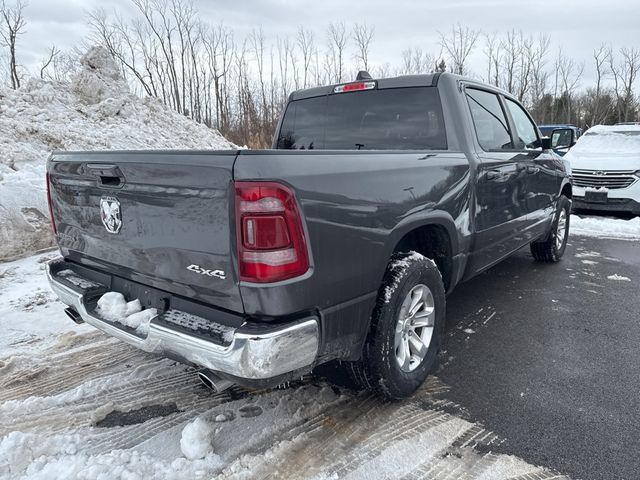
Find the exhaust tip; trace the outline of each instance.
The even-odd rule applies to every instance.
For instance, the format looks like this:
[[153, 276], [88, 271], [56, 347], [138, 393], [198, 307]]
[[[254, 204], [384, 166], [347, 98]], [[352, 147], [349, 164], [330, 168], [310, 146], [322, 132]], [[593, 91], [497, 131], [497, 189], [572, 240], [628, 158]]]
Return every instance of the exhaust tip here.
[[81, 316], [80, 315], [75, 309], [71, 307], [67, 307], [64, 311], [67, 316], [73, 321], [77, 324], [81, 324], [85, 323]]
[[220, 393], [232, 386], [234, 383], [228, 380], [222, 378], [213, 372], [208, 370], [202, 370], [197, 373], [200, 382], [215, 393]]

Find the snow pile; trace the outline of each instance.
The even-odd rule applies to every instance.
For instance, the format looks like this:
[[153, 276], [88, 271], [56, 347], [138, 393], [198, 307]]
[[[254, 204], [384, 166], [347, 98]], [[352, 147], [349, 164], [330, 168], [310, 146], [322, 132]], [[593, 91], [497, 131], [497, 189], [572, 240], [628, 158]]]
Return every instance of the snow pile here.
[[629, 240], [640, 240], [640, 217], [636, 217], [628, 220], [609, 217], [580, 216], [573, 214], [571, 218], [570, 230], [571, 234], [593, 237], [597, 237]]
[[97, 311], [102, 318], [113, 322], [117, 322], [134, 329], [139, 333], [146, 334], [148, 331], [150, 321], [158, 314], [155, 308], [143, 309], [139, 300], [137, 299], [127, 302], [125, 298], [121, 293], [115, 292], [106, 292], [97, 302]]
[[156, 98], [140, 98], [130, 92], [115, 63], [106, 50], [100, 47], [93, 47], [81, 58], [81, 68], [71, 84], [31, 79], [18, 91], [0, 87], [0, 259], [6, 258], [52, 246], [45, 191], [45, 161], [53, 150], [155, 149], [233, 149], [237, 147], [226, 140], [216, 131], [194, 122], [180, 114], [167, 108]]
[[182, 432], [180, 443], [181, 450], [185, 457], [190, 460], [203, 459], [209, 454], [213, 452], [212, 437], [214, 430], [212, 424], [207, 421], [202, 417], [197, 417], [194, 421], [185, 426]]

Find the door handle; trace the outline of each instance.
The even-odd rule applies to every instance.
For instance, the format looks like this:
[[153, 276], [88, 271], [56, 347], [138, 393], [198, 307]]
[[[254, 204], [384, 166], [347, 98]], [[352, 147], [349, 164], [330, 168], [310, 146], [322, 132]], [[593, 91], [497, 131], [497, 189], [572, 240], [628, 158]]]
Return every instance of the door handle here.
[[99, 185], [107, 187], [114, 187], [118, 188], [123, 186], [125, 181], [123, 173], [117, 165], [93, 164], [86, 164], [86, 171], [90, 174], [98, 178]]
[[526, 168], [526, 172], [529, 174], [534, 174], [539, 172], [540, 170], [540, 168], [536, 166], [528, 165]]
[[498, 170], [488, 170], [485, 175], [488, 180], [495, 179], [502, 177], [505, 175], [502, 171]]

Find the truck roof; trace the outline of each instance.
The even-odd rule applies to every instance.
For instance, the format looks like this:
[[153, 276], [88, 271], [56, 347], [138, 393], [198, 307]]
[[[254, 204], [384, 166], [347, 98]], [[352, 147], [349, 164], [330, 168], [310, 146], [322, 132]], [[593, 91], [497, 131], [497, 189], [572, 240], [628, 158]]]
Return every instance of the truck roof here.
[[[459, 75], [447, 72], [438, 72], [427, 74], [405, 75], [385, 78], [361, 80], [364, 81], [376, 81], [378, 89], [409, 87], [436, 86], [440, 82], [456, 82], [463, 79], [466, 82], [488, 87], [507, 96], [512, 97], [508, 92], [480, 81]], [[289, 97], [290, 101], [319, 96], [327, 95], [333, 93], [335, 86], [355, 82], [360, 80], [350, 81], [299, 90], [292, 92]]]

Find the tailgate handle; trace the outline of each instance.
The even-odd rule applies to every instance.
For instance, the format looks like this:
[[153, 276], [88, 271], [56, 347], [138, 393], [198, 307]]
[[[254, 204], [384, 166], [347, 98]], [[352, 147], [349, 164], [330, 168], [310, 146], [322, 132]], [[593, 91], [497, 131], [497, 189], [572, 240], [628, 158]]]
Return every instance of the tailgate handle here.
[[123, 173], [117, 165], [93, 164], [87, 164], [86, 169], [88, 173], [97, 177], [100, 185], [107, 187], [120, 187], [125, 184], [125, 179]]

